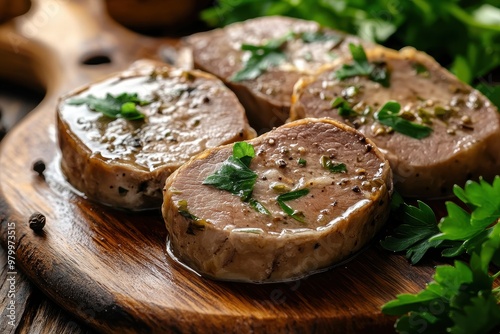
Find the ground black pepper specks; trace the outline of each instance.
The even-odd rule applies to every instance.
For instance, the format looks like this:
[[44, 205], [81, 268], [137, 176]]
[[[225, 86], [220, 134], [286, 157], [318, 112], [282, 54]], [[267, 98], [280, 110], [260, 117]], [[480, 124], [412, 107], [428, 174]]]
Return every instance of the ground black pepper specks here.
[[277, 165], [280, 167], [278, 168], [285, 168], [287, 165], [286, 161], [282, 159], [280, 159], [277, 161]]

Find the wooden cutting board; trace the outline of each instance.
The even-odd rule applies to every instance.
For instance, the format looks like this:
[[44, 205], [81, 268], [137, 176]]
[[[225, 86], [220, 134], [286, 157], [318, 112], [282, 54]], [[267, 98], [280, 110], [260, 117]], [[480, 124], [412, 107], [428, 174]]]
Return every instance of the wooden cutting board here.
[[[380, 306], [400, 293], [420, 291], [431, 278], [433, 266], [412, 267], [403, 257], [384, 251], [376, 243], [348, 263], [326, 272], [293, 282], [261, 285], [212, 281], [198, 276], [172, 261], [166, 253], [166, 230], [159, 211], [132, 213], [119, 211], [90, 202], [74, 193], [61, 175], [55, 129], [55, 106], [58, 96], [78, 86], [97, 79], [108, 73], [121, 70], [138, 58], [155, 57], [177, 45], [175, 39], [156, 39], [135, 34], [114, 23], [104, 15], [99, 1], [57, 0], [35, 1], [31, 12], [0, 28], [0, 76], [43, 87], [48, 91], [44, 101], [3, 139], [0, 154], [0, 231], [3, 244], [8, 249], [7, 232], [15, 230], [16, 263], [43, 292], [64, 308], [98, 330], [105, 332], [128, 333], [136, 332], [181, 333], [187, 332], [208, 333], [345, 333], [360, 332], [387, 333], [393, 331], [394, 318], [380, 314]], [[43, 233], [36, 233], [29, 228], [28, 217], [37, 210], [48, 218]], [[46, 163], [47, 169], [42, 178], [32, 171], [33, 162], [40, 159]]]

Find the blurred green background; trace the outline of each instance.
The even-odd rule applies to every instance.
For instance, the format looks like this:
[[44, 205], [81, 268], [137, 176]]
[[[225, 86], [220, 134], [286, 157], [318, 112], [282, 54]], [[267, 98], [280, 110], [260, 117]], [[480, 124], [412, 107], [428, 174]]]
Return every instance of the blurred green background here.
[[281, 15], [313, 20], [324, 26], [344, 31], [398, 50], [405, 46], [412, 46], [431, 55], [461, 79], [479, 89], [493, 101], [496, 105], [500, 107], [500, 0], [312, 0], [219, 0], [211, 7], [202, 12], [201, 17], [211, 27], [222, 26], [254, 17], [272, 15]]

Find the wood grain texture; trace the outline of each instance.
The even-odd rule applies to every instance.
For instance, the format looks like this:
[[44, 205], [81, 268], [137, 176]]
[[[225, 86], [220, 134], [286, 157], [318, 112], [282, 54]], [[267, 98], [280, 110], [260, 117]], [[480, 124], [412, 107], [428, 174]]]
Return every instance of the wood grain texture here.
[[[402, 256], [393, 255], [373, 246], [352, 261], [331, 271], [293, 282], [265, 285], [218, 282], [199, 277], [171, 260], [165, 250], [167, 233], [159, 211], [132, 213], [114, 210], [89, 201], [73, 192], [60, 174], [55, 129], [55, 106], [58, 96], [76, 87], [128, 66], [131, 61], [145, 56], [156, 57], [161, 47], [175, 45], [176, 40], [148, 38], [126, 31], [102, 15], [102, 3], [98, 1], [58, 0], [33, 1], [34, 9], [28, 14], [0, 28], [0, 52], [7, 65], [0, 68], [0, 75], [23, 81], [30, 80], [46, 88], [47, 95], [42, 104], [5, 137], [0, 148], [0, 235], [5, 246], [9, 224], [15, 227], [17, 265], [36, 286], [59, 305], [98, 331], [122, 333], [150, 332], [247, 333], [316, 333], [391, 332], [394, 318], [380, 314], [380, 306], [401, 292], [417, 292], [430, 280], [433, 270], [431, 266], [411, 267]], [[36, 233], [28, 227], [28, 217], [37, 210], [47, 216], [47, 225], [42, 233]], [[31, 170], [33, 162], [40, 158], [48, 165], [42, 178]], [[94, 66], [84, 65], [95, 56], [106, 56], [112, 62]], [[35, 322], [45, 311], [26, 316]], [[42, 21], [42, 12], [48, 18]]]
[[30, 7], [30, 0], [19, 0], [15, 1], [9, 0], [0, 0], [0, 23], [9, 19], [16, 16], [21, 15], [28, 11]]
[[[6, 334], [43, 333], [78, 334], [90, 334], [94, 332], [45, 297], [40, 290], [36, 288], [20, 270], [16, 270], [14, 275], [15, 281], [15, 296], [12, 298], [9, 297], [10, 282], [6, 279], [13, 274], [8, 274], [7, 263], [7, 254], [4, 249], [0, 247], [0, 264], [1, 268], [0, 278], [1, 282], [0, 293], [0, 305], [5, 305], [0, 314], [2, 321], [0, 324], [0, 332]], [[10, 320], [8, 317], [10, 310], [6, 308], [12, 299], [15, 303], [15, 309], [16, 317], [12, 324], [9, 324]]]

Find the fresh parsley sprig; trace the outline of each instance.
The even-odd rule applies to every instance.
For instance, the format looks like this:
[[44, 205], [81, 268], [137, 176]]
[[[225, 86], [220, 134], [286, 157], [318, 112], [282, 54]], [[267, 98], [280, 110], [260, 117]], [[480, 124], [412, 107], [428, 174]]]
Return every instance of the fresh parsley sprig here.
[[138, 94], [136, 93], [124, 93], [114, 96], [108, 93], [104, 98], [98, 98], [93, 95], [89, 95], [85, 97], [72, 99], [67, 102], [70, 105], [81, 105], [86, 104], [90, 110], [102, 113], [104, 115], [111, 118], [118, 118], [120, 117], [129, 120], [137, 120], [144, 119], [145, 115], [138, 110], [136, 106], [144, 106], [152, 102], [139, 99]]
[[392, 128], [396, 131], [405, 135], [416, 139], [420, 139], [428, 137], [434, 131], [430, 127], [406, 120], [399, 115], [400, 110], [402, 106], [397, 102], [393, 101], [389, 101], [383, 105], [379, 111], [374, 114], [374, 118], [380, 123], [384, 125], [388, 126]]
[[419, 200], [417, 207], [402, 203], [399, 207], [402, 212], [402, 223], [394, 230], [392, 234], [381, 241], [381, 245], [386, 249], [396, 252], [406, 251], [406, 257], [414, 264], [420, 261], [427, 251], [431, 248], [435, 248], [439, 246], [441, 242], [430, 242], [429, 238], [439, 233], [436, 216], [430, 207]]
[[[451, 201], [446, 203], [447, 214], [437, 225], [435, 215], [429, 206], [421, 202], [416, 207], [402, 203], [400, 208], [403, 213], [403, 223], [394, 230], [393, 234], [388, 237], [380, 243], [385, 249], [395, 251], [406, 251], [406, 256], [414, 264], [420, 261], [427, 251], [432, 248], [442, 249], [442, 255], [446, 257], [454, 257], [466, 253], [471, 254], [481, 246], [493, 231], [491, 225], [496, 223], [500, 218], [500, 176], [497, 176], [491, 184], [482, 179], [478, 182], [468, 181], [463, 189], [455, 184], [453, 192], [469, 209], [470, 213]], [[494, 258], [494, 263], [500, 266], [500, 258]]]
[[495, 225], [480, 247], [471, 256], [470, 265], [460, 261], [455, 261], [454, 266], [445, 265], [437, 267], [431, 283], [422, 291], [416, 294], [401, 294], [395, 299], [382, 306], [382, 312], [389, 315], [401, 316], [397, 321], [395, 327], [399, 333], [429, 333], [476, 334], [489, 333], [500, 325], [500, 313], [498, 288], [493, 289], [493, 282], [500, 274], [489, 275], [490, 264], [500, 257], [500, 225]]
[[252, 145], [245, 142], [238, 142], [233, 145], [233, 155], [223, 162], [222, 167], [213, 174], [207, 177], [203, 182], [204, 185], [210, 185], [229, 192], [240, 197], [242, 201], [247, 202], [257, 211], [267, 215], [271, 213], [260, 203], [251, 197], [255, 183], [257, 178], [257, 174], [249, 168], [251, 161], [255, 156], [255, 151]]
[[500, 276], [500, 272], [490, 275], [491, 265], [500, 266], [500, 224], [496, 224], [500, 218], [500, 177], [497, 176], [491, 184], [482, 179], [478, 182], [468, 181], [464, 188], [455, 185], [454, 193], [468, 208], [470, 213], [453, 202], [446, 202], [447, 214], [437, 225], [435, 213], [425, 204], [419, 201], [418, 207], [407, 205], [396, 195], [393, 207], [403, 212], [403, 223], [395, 229], [394, 233], [381, 242], [384, 248], [395, 251], [405, 251], [412, 263], [417, 263], [430, 248], [443, 248], [442, 255], [448, 257], [457, 256], [467, 252], [470, 256], [470, 264], [455, 260], [454, 266], [445, 265], [437, 267], [431, 283], [422, 291], [416, 294], [401, 294], [395, 299], [382, 306], [382, 313], [400, 316], [395, 326], [399, 333], [428, 333], [476, 334], [488, 333], [500, 327], [500, 288], [493, 288], [494, 281]]
[[356, 45], [350, 42], [349, 47], [353, 59], [353, 63], [344, 65], [334, 73], [339, 80], [343, 80], [347, 78], [359, 76], [366, 76], [371, 80], [380, 84], [385, 87], [390, 87], [390, 74], [385, 65], [384, 64], [372, 63], [368, 61], [367, 57], [362, 45]]

